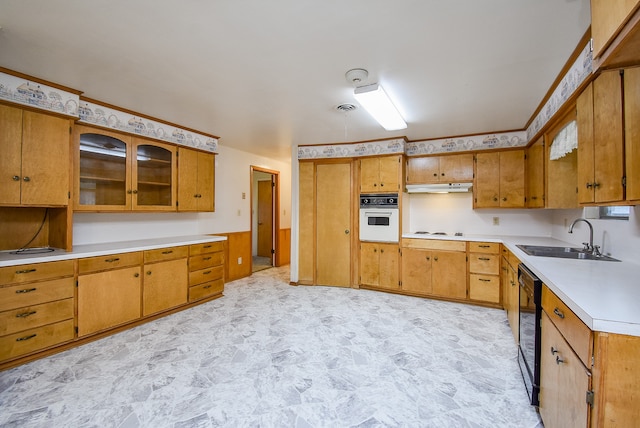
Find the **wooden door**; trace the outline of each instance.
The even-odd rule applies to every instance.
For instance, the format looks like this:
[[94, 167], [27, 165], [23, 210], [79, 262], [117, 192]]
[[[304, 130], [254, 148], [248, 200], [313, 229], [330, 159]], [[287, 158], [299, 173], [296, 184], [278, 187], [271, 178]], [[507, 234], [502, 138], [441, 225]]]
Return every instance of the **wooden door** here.
[[466, 253], [450, 251], [434, 251], [432, 261], [432, 278], [433, 294], [444, 297], [456, 299], [466, 299], [467, 295], [467, 274]]
[[69, 149], [71, 124], [70, 120], [44, 114], [24, 110], [23, 117], [22, 169], [23, 180], [21, 194], [21, 204], [26, 205], [41, 205], [68, 206], [70, 197], [70, 172], [71, 166]]
[[469, 182], [473, 180], [473, 154], [458, 154], [456, 155], [440, 156], [440, 182]]
[[197, 173], [198, 205], [198, 211], [203, 212], [215, 212], [215, 155], [211, 153], [198, 152]]
[[199, 154], [197, 151], [180, 147], [178, 150], [178, 186], [177, 190], [178, 194], [178, 211], [198, 211], [198, 158]]
[[402, 157], [399, 155], [379, 158], [379, 178], [380, 182], [379, 187], [379, 191], [384, 192], [398, 192], [400, 189], [400, 173]]
[[314, 242], [315, 238], [315, 166], [313, 162], [299, 162], [299, 234], [298, 243], [299, 247], [298, 252], [298, 281], [302, 284], [314, 284], [314, 278], [316, 254]]
[[524, 150], [516, 150], [510, 151], [500, 152], [500, 208], [523, 208], [525, 205], [525, 161]]
[[[579, 148], [558, 159], [551, 159], [551, 152], [555, 143], [556, 138], [560, 132], [564, 130], [568, 125], [577, 120], [576, 110], [572, 109], [563, 117], [545, 134], [545, 138], [549, 143], [545, 149], [547, 194], [546, 205], [547, 208], [575, 208], [579, 207], [577, 190], [578, 184], [578, 154]], [[580, 139], [580, 130], [578, 130], [578, 139]]]
[[640, 67], [625, 70], [624, 81], [625, 145], [626, 173], [626, 200], [640, 201], [640, 119], [640, 78]]
[[639, 2], [638, 0], [591, 0], [591, 29], [593, 44], [593, 57], [598, 58], [603, 52], [613, 38], [617, 33]]
[[593, 84], [589, 84], [579, 96], [576, 103], [578, 135], [577, 184], [578, 190], [578, 202], [582, 204], [594, 203], [594, 191], [593, 187], [594, 177], [594, 149]]
[[526, 162], [527, 184], [527, 208], [545, 208], [544, 190], [545, 174], [544, 168], [545, 154], [544, 140], [541, 136], [536, 142], [527, 149]]
[[408, 184], [439, 183], [440, 160], [439, 162], [440, 157], [436, 156], [430, 156], [428, 157], [410, 157], [407, 161], [407, 176], [406, 180]]
[[432, 283], [432, 252], [424, 250], [403, 248], [402, 255], [402, 290], [412, 293], [429, 294], [433, 294]]
[[363, 285], [376, 286], [380, 286], [380, 277], [379, 273], [380, 269], [380, 259], [379, 244], [373, 243], [360, 243], [360, 283]]
[[476, 154], [475, 171], [475, 183], [473, 187], [474, 197], [474, 208], [484, 208], [499, 207], [500, 203], [499, 199], [500, 179], [499, 171], [500, 165], [500, 152], [492, 152], [490, 153], [480, 153]]
[[272, 181], [258, 181], [258, 187], [257, 230], [258, 243], [257, 252], [257, 256], [272, 258], [273, 240], [273, 209], [272, 200], [273, 190]]
[[378, 192], [382, 190], [379, 187], [380, 175], [379, 166], [379, 159], [374, 157], [360, 159], [360, 192], [363, 193]]
[[384, 288], [395, 290], [399, 290], [399, 249], [397, 244], [379, 244], [379, 279], [378, 286]]
[[83, 336], [135, 320], [141, 316], [141, 283], [140, 266], [118, 269], [94, 274], [82, 275], [78, 276], [78, 337]]
[[144, 265], [143, 286], [143, 316], [155, 313], [178, 306], [187, 302], [188, 283], [188, 272], [187, 259], [184, 258], [175, 260]]
[[593, 83], [593, 99], [594, 111], [593, 115], [595, 151], [594, 163], [595, 185], [595, 203], [612, 202], [624, 200], [623, 178], [624, 174], [624, 145], [622, 99], [622, 78], [617, 70], [603, 72]]
[[351, 284], [351, 248], [352, 214], [353, 193], [351, 189], [351, 163], [346, 161], [341, 163], [316, 164], [316, 284], [349, 287]]
[[21, 159], [22, 131], [22, 109], [0, 105], [0, 124], [1, 122], [0, 132], [0, 204], [7, 205], [19, 205], [22, 179]]

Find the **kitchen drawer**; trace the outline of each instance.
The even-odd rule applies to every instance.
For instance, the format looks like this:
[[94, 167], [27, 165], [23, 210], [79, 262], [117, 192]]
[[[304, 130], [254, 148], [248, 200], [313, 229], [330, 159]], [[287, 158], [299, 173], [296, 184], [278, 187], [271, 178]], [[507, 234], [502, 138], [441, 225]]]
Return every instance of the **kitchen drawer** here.
[[189, 273], [189, 285], [194, 285], [219, 279], [223, 279], [224, 267], [222, 266], [215, 267], [207, 268], [195, 271]]
[[142, 264], [142, 252], [132, 252], [130, 253], [112, 254], [108, 255], [88, 258], [83, 258], [78, 260], [78, 264], [79, 274], [83, 274], [87, 273], [133, 266]]
[[470, 289], [470, 299], [494, 303], [500, 303], [500, 281], [499, 276], [488, 275], [470, 274], [470, 281], [469, 285]]
[[500, 270], [500, 254], [485, 254], [483, 253], [479, 254], [473, 253], [469, 255], [469, 271], [473, 273], [487, 274], [492, 275], [498, 275]]
[[551, 320], [585, 365], [587, 367], [591, 367], [591, 361], [593, 341], [593, 336], [592, 331], [544, 284], [542, 294], [542, 308], [548, 315]]
[[74, 298], [67, 299], [6, 311], [0, 313], [0, 336], [2, 336], [54, 323], [60, 321], [74, 318]]
[[426, 239], [406, 238], [402, 238], [402, 247], [409, 248], [425, 249], [440, 250], [457, 251], [466, 252], [466, 241], [448, 240]]
[[210, 267], [224, 265], [224, 252], [220, 251], [220, 252], [211, 253], [190, 257], [189, 262], [189, 270], [194, 271]]
[[0, 288], [0, 311], [4, 311], [48, 302], [68, 298], [74, 297], [75, 279], [72, 277], [53, 280], [37, 282], [35, 283], [23, 284]]
[[483, 253], [500, 254], [500, 243], [476, 242], [469, 242], [469, 251], [473, 253]]
[[207, 243], [197, 244], [190, 245], [189, 250], [190, 255], [192, 256], [207, 253], [215, 252], [224, 250], [224, 241], [219, 241], [215, 242], [211, 242]]
[[53, 262], [11, 266], [0, 268], [0, 285], [30, 282], [46, 279], [70, 276], [74, 275], [74, 260], [65, 260]]
[[0, 360], [5, 360], [13, 358], [69, 341], [74, 340], [74, 320], [72, 319], [24, 331], [6, 336], [0, 338]]
[[224, 281], [221, 279], [216, 280], [193, 286], [189, 288], [189, 302], [199, 300], [213, 295], [222, 293], [224, 290]]
[[187, 258], [189, 251], [189, 246], [180, 246], [178, 247], [170, 247], [152, 250], [144, 251], [144, 263], [150, 263], [162, 261], [183, 258]]

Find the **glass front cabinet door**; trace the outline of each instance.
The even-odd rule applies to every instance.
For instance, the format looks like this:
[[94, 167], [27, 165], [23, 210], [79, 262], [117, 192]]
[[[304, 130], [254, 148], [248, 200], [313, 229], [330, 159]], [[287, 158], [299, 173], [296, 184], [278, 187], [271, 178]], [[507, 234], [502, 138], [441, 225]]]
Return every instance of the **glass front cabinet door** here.
[[172, 146], [105, 130], [77, 125], [75, 129], [77, 147], [76, 156], [76, 186], [75, 211], [129, 211], [133, 210], [156, 211], [175, 211], [176, 187], [176, 149]]

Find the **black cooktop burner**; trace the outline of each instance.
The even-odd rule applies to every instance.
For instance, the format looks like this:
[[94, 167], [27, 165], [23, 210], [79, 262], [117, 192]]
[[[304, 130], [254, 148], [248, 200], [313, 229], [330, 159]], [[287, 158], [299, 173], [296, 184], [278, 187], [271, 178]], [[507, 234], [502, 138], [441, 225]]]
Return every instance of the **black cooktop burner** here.
[[416, 231], [415, 234], [421, 234], [434, 235], [438, 235], [445, 236], [448, 234], [444, 232], [434, 232], [420, 231]]

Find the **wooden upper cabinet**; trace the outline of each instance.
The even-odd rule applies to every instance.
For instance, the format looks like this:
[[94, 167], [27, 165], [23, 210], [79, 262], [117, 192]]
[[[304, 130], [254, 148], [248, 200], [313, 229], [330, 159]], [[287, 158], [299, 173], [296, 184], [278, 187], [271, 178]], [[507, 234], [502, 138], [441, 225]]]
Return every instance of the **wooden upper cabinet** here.
[[215, 192], [215, 159], [213, 154], [180, 147], [178, 150], [178, 211], [214, 211]]
[[177, 173], [176, 150], [174, 146], [134, 137], [115, 132], [79, 125], [75, 128], [76, 154], [76, 194], [75, 209], [81, 211], [122, 211], [135, 210], [158, 211], [175, 211]]
[[578, 139], [578, 196], [580, 204], [591, 204], [619, 202], [624, 200], [624, 142], [623, 119], [622, 90], [622, 77], [618, 70], [604, 72], [596, 78], [592, 83], [579, 97], [577, 103]]
[[399, 192], [401, 183], [402, 155], [395, 155], [391, 156], [362, 158], [360, 161], [360, 189], [361, 193], [387, 192]]
[[576, 119], [576, 109], [572, 108], [546, 132], [544, 137], [547, 142], [545, 154], [546, 164], [546, 207], [555, 209], [560, 208], [578, 208], [578, 202], [577, 185], [578, 181], [577, 172], [577, 160], [578, 158], [577, 149], [563, 155], [562, 157], [552, 156], [555, 144], [560, 144], [557, 139], [560, 134], [566, 132], [567, 127], [577, 126]]
[[625, 148], [626, 176], [626, 199], [635, 203], [640, 203], [640, 119], [640, 78], [640, 67], [625, 70], [624, 81]]
[[525, 206], [525, 162], [524, 149], [499, 152], [480, 153], [476, 154], [474, 197], [474, 208], [521, 208]]
[[545, 208], [545, 170], [544, 166], [545, 152], [544, 138], [540, 137], [535, 143], [526, 149], [527, 196], [526, 200], [528, 208]]
[[[640, 4], [640, 0], [591, 0], [591, 32], [593, 43], [594, 58], [599, 59], [611, 45], [616, 57], [621, 56], [621, 58], [615, 58], [616, 63], [620, 61], [628, 62], [633, 59], [640, 60], [640, 54], [637, 50], [638, 32], [637, 13]], [[635, 56], [633, 52], [635, 46]]]
[[412, 157], [407, 160], [407, 184], [443, 183], [464, 182], [471, 182], [473, 179], [473, 154], [457, 154], [455, 155], [416, 157]]
[[2, 181], [0, 188], [0, 205], [11, 206], [65, 206], [69, 205], [70, 187], [70, 163], [69, 150], [71, 121], [67, 119], [8, 106], [0, 105], [0, 120], [2, 124], [0, 131], [0, 166]]

